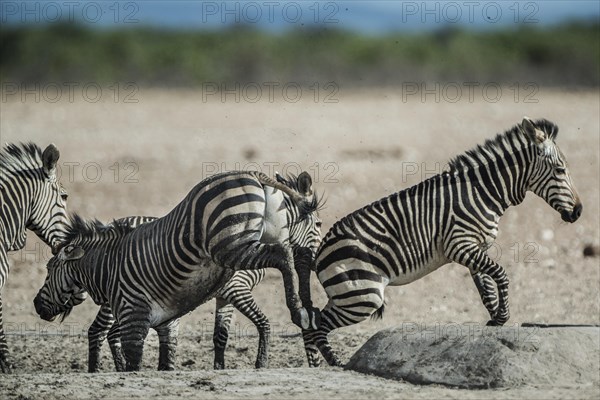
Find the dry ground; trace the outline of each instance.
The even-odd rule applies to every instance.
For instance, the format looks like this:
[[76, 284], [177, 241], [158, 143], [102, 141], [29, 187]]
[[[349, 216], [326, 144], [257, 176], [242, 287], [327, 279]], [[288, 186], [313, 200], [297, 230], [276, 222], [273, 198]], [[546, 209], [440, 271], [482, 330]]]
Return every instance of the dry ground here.
[[[562, 223], [558, 214], [531, 193], [521, 206], [509, 210], [502, 220], [494, 256], [505, 266], [511, 281], [511, 324], [538, 322], [573, 324], [599, 324], [600, 317], [598, 257], [583, 257], [584, 245], [599, 245], [599, 97], [597, 92], [564, 92], [542, 89], [535, 96], [537, 103], [516, 102], [512, 92], [507, 90], [500, 101], [492, 104], [475, 95], [475, 101], [437, 102], [430, 96], [423, 101], [415, 96], [404, 102], [400, 91], [339, 92], [339, 103], [315, 103], [310, 95], [295, 103], [261, 101], [257, 103], [204, 101], [198, 91], [139, 90], [136, 103], [113, 102], [112, 98], [89, 104], [77, 96], [72, 104], [65, 97], [57, 103], [9, 97], [0, 110], [0, 142], [33, 141], [43, 146], [53, 141], [61, 151], [62, 184], [69, 190], [69, 210], [104, 220], [130, 215], [164, 215], [201, 179], [216, 171], [245, 168], [297, 173], [299, 165], [313, 174], [316, 189], [327, 196], [327, 208], [322, 211], [325, 232], [335, 220], [365, 204], [413, 184], [441, 170], [449, 158], [518, 123], [524, 115], [549, 118], [561, 127], [558, 142], [570, 162], [572, 175], [585, 207], [582, 218], [572, 226]], [[214, 305], [212, 301], [183, 318], [178, 362], [180, 373], [162, 374], [150, 371], [156, 364], [156, 336], [150, 336], [144, 372], [126, 377], [113, 374], [91, 377], [83, 372], [87, 369], [85, 332], [98, 309], [90, 300], [77, 308], [63, 325], [42, 322], [36, 315], [31, 301], [44, 280], [47, 251], [31, 235], [25, 250], [11, 255], [11, 273], [2, 294], [6, 329], [16, 368], [14, 376], [0, 376], [0, 392], [5, 395], [48, 398], [50, 393], [72, 397], [141, 395], [144, 391], [168, 397], [194, 393], [213, 398], [274, 396], [294, 398], [340, 396], [347, 398], [382, 397], [520, 398], [596, 397], [600, 391], [598, 387], [535, 387], [506, 391], [472, 392], [439, 387], [421, 387], [334, 370], [281, 369], [306, 366], [297, 329], [290, 324], [279, 276], [274, 273], [254, 291], [257, 300], [272, 322], [271, 371], [252, 371], [257, 339], [253, 325], [237, 314], [227, 355], [229, 371], [212, 373], [211, 337]], [[410, 285], [387, 290], [388, 304], [383, 321], [367, 322], [332, 335], [333, 343], [346, 359], [375, 332], [384, 327], [403, 324], [425, 324], [443, 329], [454, 324], [482, 323], [488, 318], [465, 268], [451, 264]], [[318, 305], [325, 304], [322, 290], [315, 283], [314, 290]], [[112, 371], [106, 350], [103, 369]]]

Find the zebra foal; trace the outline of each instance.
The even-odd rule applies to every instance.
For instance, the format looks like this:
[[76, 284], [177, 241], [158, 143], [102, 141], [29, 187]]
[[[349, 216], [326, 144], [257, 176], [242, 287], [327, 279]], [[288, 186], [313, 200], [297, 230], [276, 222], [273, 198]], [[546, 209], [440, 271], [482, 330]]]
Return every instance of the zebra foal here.
[[[48, 264], [48, 275], [34, 302], [36, 310], [43, 319], [52, 320], [61, 313], [68, 313], [74, 303], [72, 297], [86, 292], [99, 304], [109, 304], [118, 324], [127, 371], [139, 370], [145, 337], [151, 326], [157, 330], [161, 344], [165, 342], [165, 349], [172, 349], [175, 333], [172, 322], [214, 296], [236, 271], [247, 269], [276, 268], [282, 273], [287, 304], [294, 322], [305, 329], [318, 326], [318, 316], [310, 302], [309, 283], [304, 281], [315, 254], [311, 249], [293, 250], [292, 241], [296, 234], [305, 230], [304, 226], [314, 226], [319, 222], [316, 214], [319, 204], [317, 196], [313, 193], [311, 176], [304, 172], [295, 179], [296, 190], [261, 173], [249, 172], [231, 172], [213, 176], [202, 181], [166, 216], [134, 228], [126, 224], [116, 223], [108, 227], [98, 223], [90, 223], [75, 217], [62, 249]], [[173, 366], [174, 351], [166, 351], [159, 365]]]
[[329, 300], [322, 312], [320, 328], [314, 331], [302, 331], [310, 367], [320, 365], [319, 351], [330, 365], [342, 365], [327, 340], [328, 333], [334, 329], [359, 323], [374, 314], [382, 315], [384, 303], [384, 291], [386, 287], [408, 284], [451, 262], [456, 262], [468, 268], [490, 317], [489, 325], [502, 325], [509, 319], [508, 280], [504, 268], [489, 258], [485, 252], [496, 238], [499, 220], [508, 207], [520, 204], [528, 191], [534, 192], [559, 213], [564, 221], [573, 223], [581, 216], [582, 204], [573, 184], [564, 155], [555, 143], [559, 127], [544, 119], [533, 121], [525, 116], [521, 124], [450, 161], [449, 170], [357, 210], [336, 222], [325, 236], [315, 261], [318, 278], [324, 287]]
[[[66, 208], [67, 193], [58, 180], [56, 174], [56, 165], [60, 156], [58, 149], [52, 143], [43, 151], [33, 143], [25, 144], [9, 144], [0, 150], [0, 293], [7, 279], [9, 270], [8, 252], [23, 249], [26, 239], [26, 229], [31, 230], [56, 252], [57, 246], [64, 238], [67, 219]], [[12, 368], [3, 325], [2, 301], [0, 296], [0, 372], [9, 373]]]

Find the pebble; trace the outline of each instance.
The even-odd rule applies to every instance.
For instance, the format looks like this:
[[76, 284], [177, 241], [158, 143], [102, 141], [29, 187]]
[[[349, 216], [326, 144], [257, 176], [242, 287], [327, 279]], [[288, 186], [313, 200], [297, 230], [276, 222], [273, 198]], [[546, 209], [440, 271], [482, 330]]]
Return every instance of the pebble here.
[[596, 257], [600, 254], [600, 250], [599, 246], [597, 246], [590, 244], [586, 244], [583, 249], [583, 253], [584, 257]]
[[547, 241], [551, 241], [554, 237], [554, 233], [553, 231], [549, 229], [546, 229], [542, 231], [542, 235], [541, 236], [543, 240]]

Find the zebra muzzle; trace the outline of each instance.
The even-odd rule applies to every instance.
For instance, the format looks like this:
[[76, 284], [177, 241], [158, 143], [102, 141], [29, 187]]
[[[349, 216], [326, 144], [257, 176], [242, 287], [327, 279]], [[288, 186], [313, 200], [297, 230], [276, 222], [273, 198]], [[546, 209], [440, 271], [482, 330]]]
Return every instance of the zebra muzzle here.
[[579, 204], [576, 204], [571, 212], [564, 210], [561, 213], [561, 219], [566, 222], [572, 223], [578, 220], [582, 213], [582, 207], [583, 209], [582, 203], [577, 203]]
[[34, 298], [34, 306], [37, 313], [40, 317], [43, 320], [51, 322], [55, 320], [57, 315], [56, 314], [52, 314], [52, 312], [45, 307], [39, 295]]

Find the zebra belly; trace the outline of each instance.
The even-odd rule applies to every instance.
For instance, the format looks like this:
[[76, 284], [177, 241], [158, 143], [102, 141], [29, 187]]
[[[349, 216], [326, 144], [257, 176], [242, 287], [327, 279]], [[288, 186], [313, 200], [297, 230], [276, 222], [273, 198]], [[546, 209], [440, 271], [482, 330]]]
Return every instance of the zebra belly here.
[[217, 293], [234, 275], [235, 271], [218, 265], [211, 260], [207, 260], [201, 264], [185, 279], [178, 282], [176, 291], [172, 292], [163, 299], [156, 300], [151, 302], [151, 317], [150, 315], [151, 326], [155, 326], [175, 318], [178, 318], [192, 311], [199, 306], [215, 297]]
[[441, 251], [435, 251], [431, 258], [421, 265], [411, 269], [407, 267], [406, 273], [401, 273], [396, 277], [390, 280], [388, 285], [393, 286], [401, 286], [415, 281], [423, 277], [436, 270], [442, 266], [450, 262]]

